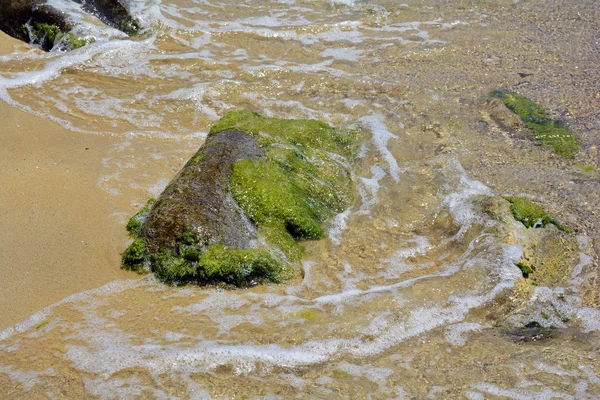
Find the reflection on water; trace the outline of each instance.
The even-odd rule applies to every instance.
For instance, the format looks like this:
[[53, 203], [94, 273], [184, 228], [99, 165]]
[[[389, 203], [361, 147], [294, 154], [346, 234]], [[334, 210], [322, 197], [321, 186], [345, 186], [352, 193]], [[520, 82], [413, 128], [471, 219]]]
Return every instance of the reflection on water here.
[[[595, 105], [581, 93], [564, 87], [560, 55], [551, 51], [558, 46], [584, 68], [598, 57], [589, 47], [594, 18], [593, 2], [577, 2], [591, 13], [571, 35], [581, 45], [575, 55], [562, 29], [576, 11], [539, 1], [526, 5], [511, 2], [409, 2], [405, 5], [390, 1], [206, 1], [164, 0], [132, 2], [131, 6], [150, 29], [133, 41], [96, 27], [97, 43], [67, 54], [16, 53], [0, 59], [0, 95], [6, 101], [55, 120], [83, 134], [116, 135], [124, 139], [103, 162], [97, 185], [110, 193], [143, 202], [143, 196], [157, 195], [170, 178], [157, 164], [167, 164], [172, 174], [202, 141], [211, 125], [227, 110], [244, 106], [267, 116], [317, 118], [338, 126], [361, 126], [366, 134], [355, 174], [356, 204], [333, 221], [328, 239], [308, 244], [303, 278], [289, 283], [229, 291], [213, 288], [167, 288], [149, 276], [111, 284], [73, 296], [0, 333], [0, 393], [17, 398], [208, 398], [212, 397], [317, 398], [593, 398], [600, 395], [599, 336], [595, 246], [592, 214], [571, 208], [560, 190], [570, 181], [570, 199], [597, 209], [597, 180], [572, 181], [577, 171], [492, 122], [486, 102], [488, 90], [515, 85], [555, 100], [560, 97], [575, 116], [584, 146], [595, 127], [586, 125]], [[546, 287], [525, 284], [516, 265], [535, 235], [511, 218], [499, 195], [523, 193], [544, 200], [577, 229], [570, 275]], [[516, 71], [536, 70], [537, 48], [548, 60], [545, 86], [535, 77], [524, 84]], [[558, 27], [541, 38], [531, 24], [545, 29], [545, 21], [532, 15], [543, 6]], [[546, 325], [514, 330], [533, 316]], [[594, 146], [583, 147], [582, 162], [594, 158]], [[152, 148], [136, 146], [139, 135], [151, 139]], [[518, 304], [518, 291], [531, 291], [530, 300]], [[582, 84], [594, 79], [576, 70]]]

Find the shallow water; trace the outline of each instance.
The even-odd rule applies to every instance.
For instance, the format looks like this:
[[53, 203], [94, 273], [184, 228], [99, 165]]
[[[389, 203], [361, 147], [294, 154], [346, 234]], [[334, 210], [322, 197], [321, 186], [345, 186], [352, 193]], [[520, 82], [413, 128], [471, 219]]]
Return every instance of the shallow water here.
[[[593, 1], [580, 0], [567, 5], [552, 1], [407, 1], [219, 1], [149, 0], [129, 3], [149, 30], [133, 40], [88, 21], [77, 28], [99, 39], [90, 46], [68, 53], [16, 52], [0, 59], [0, 97], [11, 104], [56, 121], [84, 135], [112, 135], [119, 139], [98, 172], [97, 186], [123, 201], [111, 214], [124, 218], [163, 188], [204, 139], [211, 125], [229, 108], [249, 108], [266, 116], [321, 119], [335, 126], [363, 128], [363, 147], [355, 169], [356, 203], [332, 222], [327, 240], [307, 244], [303, 277], [284, 285], [271, 285], [242, 290], [164, 286], [148, 276], [119, 281], [65, 299], [0, 334], [0, 392], [6, 398], [513, 398], [597, 398], [600, 394], [598, 267], [599, 178], [587, 166], [598, 169], [598, 29], [600, 13]], [[524, 283], [516, 264], [536, 235], [508, 217], [497, 199], [502, 195], [523, 195], [538, 201], [573, 229], [574, 254], [558, 278], [546, 286]], [[499, 120], [487, 93], [496, 88], [513, 88], [537, 100], [578, 133], [583, 150], [575, 161], [560, 160], [543, 147], [533, 146], [509, 120]], [[516, 329], [533, 321], [555, 329]], [[532, 295], [520, 303], [518, 289], [525, 285]]]

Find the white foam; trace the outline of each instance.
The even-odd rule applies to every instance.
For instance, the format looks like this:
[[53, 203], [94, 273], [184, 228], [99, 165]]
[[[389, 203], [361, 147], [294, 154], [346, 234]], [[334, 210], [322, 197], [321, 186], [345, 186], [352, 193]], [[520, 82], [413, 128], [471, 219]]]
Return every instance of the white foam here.
[[397, 136], [389, 131], [386, 125], [384, 116], [379, 114], [371, 114], [373, 115], [363, 117], [359, 119], [359, 123], [368, 128], [372, 134], [372, 140], [375, 146], [386, 162], [388, 166], [388, 172], [389, 174], [395, 182], [399, 182], [400, 178], [400, 172], [401, 172], [396, 159], [389, 150], [387, 146], [390, 139], [398, 138]]
[[356, 1], [354, 0], [328, 0], [332, 3], [330, 4], [342, 4], [350, 6], [352, 6], [354, 5]]
[[136, 280], [114, 281], [97, 288], [77, 293], [69, 296], [58, 302], [43, 309], [43, 310], [32, 315], [24, 321], [13, 326], [0, 331], [0, 341], [3, 341], [15, 335], [26, 331], [39, 324], [44, 321], [54, 308], [60, 305], [77, 301], [97, 295], [104, 295], [121, 292], [134, 287], [146, 286], [156, 281], [153, 277], [149, 276]]
[[24, 371], [15, 369], [11, 366], [5, 365], [0, 365], [0, 372], [8, 375], [11, 379], [20, 383], [27, 392], [32, 389], [34, 385], [40, 382], [40, 377], [45, 375], [46, 376], [56, 376], [56, 373], [53, 369], [49, 368], [43, 371]]
[[551, 374], [559, 376], [571, 376], [575, 375], [572, 372], [566, 371], [558, 366], [549, 365], [545, 363], [539, 361], [535, 361], [533, 364], [535, 367], [541, 371]]
[[204, 311], [229, 309], [236, 310], [250, 302], [242, 295], [236, 295], [223, 291], [212, 291], [205, 298], [198, 302], [185, 307], [176, 306], [172, 310], [173, 312], [198, 314], [204, 312]]
[[[409, 258], [425, 254], [432, 246], [427, 237], [416, 235], [407, 242], [414, 243], [414, 247], [399, 248], [391, 257], [380, 260], [385, 264], [387, 264], [387, 268], [381, 275], [389, 279], [398, 277], [402, 274], [412, 269], [414, 267], [405, 261]], [[421, 268], [429, 264], [420, 264]]]
[[600, 310], [596, 308], [584, 307], [577, 310], [576, 314], [580, 321], [582, 327], [585, 332], [600, 331]]
[[548, 388], [543, 388], [542, 390], [538, 391], [522, 389], [504, 389], [494, 384], [481, 382], [471, 385], [473, 388], [492, 395], [509, 397], [507, 398], [518, 400], [536, 400], [559, 399], [571, 400], [575, 398], [568, 394], [554, 391]]
[[336, 59], [351, 61], [358, 62], [362, 57], [364, 51], [359, 49], [353, 48], [329, 48], [320, 53], [322, 57], [332, 57]]
[[570, 283], [574, 285], [580, 285], [584, 281], [586, 277], [582, 275], [585, 268], [593, 264], [593, 258], [585, 253], [579, 253], [579, 261], [577, 265], [572, 270]]
[[460, 229], [457, 233], [454, 238], [458, 239], [462, 238], [466, 231], [470, 228], [472, 224], [483, 219], [483, 217], [474, 211], [472, 200], [475, 196], [481, 195], [492, 196], [493, 192], [490, 188], [478, 181], [468, 178], [466, 172], [456, 158], [448, 161], [447, 173], [455, 173], [459, 181], [459, 191], [447, 195], [444, 200], [444, 204], [449, 210], [453, 217], [456, 224], [460, 225]]
[[337, 368], [353, 376], [358, 377], [365, 377], [378, 385], [382, 393], [389, 393], [390, 391], [387, 386], [388, 379], [391, 374], [392, 376], [393, 370], [387, 368], [383, 368], [363, 366], [352, 364], [345, 362], [337, 364]]
[[343, 232], [347, 229], [347, 221], [350, 214], [352, 208], [348, 208], [343, 212], [338, 214], [333, 218], [331, 222], [331, 226], [328, 230], [328, 235], [330, 239], [333, 243], [337, 245], [341, 244], [341, 240]]
[[467, 339], [465, 333], [474, 331], [476, 332], [480, 332], [482, 328], [481, 324], [477, 323], [458, 323], [460, 324], [449, 325], [445, 330], [445, 337], [448, 342], [456, 346], [463, 346], [467, 343]]
[[168, 184], [169, 180], [165, 178], [161, 178], [155, 183], [148, 185], [147, 190], [147, 191], [153, 198], [157, 199], [164, 190]]
[[386, 174], [384, 170], [376, 164], [374, 164], [369, 171], [373, 174], [371, 178], [359, 177], [358, 191], [362, 200], [359, 213], [370, 213], [370, 209], [378, 202], [378, 192], [380, 188], [380, 181], [384, 178]]
[[600, 385], [600, 377], [598, 377], [591, 366], [584, 364], [579, 364], [579, 369], [583, 371], [586, 375], [590, 383], [597, 385]]
[[471, 391], [464, 391], [465, 394], [469, 400], [485, 400], [485, 396], [483, 393]]

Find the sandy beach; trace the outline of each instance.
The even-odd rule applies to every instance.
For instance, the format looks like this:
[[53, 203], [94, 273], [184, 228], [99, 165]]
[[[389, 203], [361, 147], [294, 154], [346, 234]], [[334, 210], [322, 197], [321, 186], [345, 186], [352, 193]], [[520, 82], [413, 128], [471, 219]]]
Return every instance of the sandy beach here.
[[[0, 213], [0, 399], [290, 398], [573, 399], [600, 398], [600, 92], [599, 10], [597, 0], [461, 1], [328, 0], [236, 1], [141, 0], [131, 3], [144, 28], [134, 37], [107, 27], [73, 4], [66, 14], [77, 22], [73, 35], [88, 32], [95, 42], [67, 52], [59, 45], [46, 54], [0, 34], [0, 99], [1, 142]], [[189, 231], [204, 234], [206, 224], [192, 222], [167, 250], [152, 258], [146, 238], [136, 244], [131, 266], [154, 267], [155, 276], [120, 270], [121, 254], [132, 241], [125, 229], [128, 220], [151, 198], [157, 198], [210, 134], [233, 122], [263, 143], [266, 159], [237, 163], [237, 172], [254, 190], [243, 189], [238, 176], [229, 180], [230, 198], [258, 229], [257, 247], [269, 244], [274, 232], [305, 239], [309, 230], [296, 228], [296, 210], [315, 210], [314, 220], [326, 233], [321, 240], [301, 241], [306, 251], [295, 266], [304, 273], [281, 283], [250, 281], [251, 287], [235, 288], [211, 277], [219, 260], [234, 266], [233, 273], [252, 278], [253, 259], [211, 254], [211, 239], [195, 241]], [[354, 196], [352, 204], [328, 220], [319, 203], [301, 201], [306, 188], [335, 205], [342, 190], [329, 191], [326, 178], [340, 170], [323, 161], [327, 155], [352, 173]], [[325, 128], [325, 139], [272, 119], [276, 132], [246, 111], [247, 121], [227, 117], [240, 108], [275, 119], [315, 119], [356, 135], [356, 143]], [[166, 269], [179, 271], [200, 284], [172, 285]], [[357, 147], [357, 157], [349, 162], [330, 141]], [[161, 214], [165, 196], [152, 206], [150, 214]], [[150, 216], [143, 224], [146, 233], [154, 233]], [[276, 242], [268, 254], [285, 255]], [[270, 204], [245, 209], [251, 200]], [[216, 170], [196, 169], [206, 179]], [[206, 212], [223, 210], [218, 202]]]
[[[0, 101], [0, 132], [2, 143], [0, 147], [0, 165], [2, 169], [0, 199], [2, 205], [0, 237], [0, 274], [2, 278], [0, 286], [0, 330], [21, 321], [33, 313], [74, 293], [99, 286], [110, 281], [132, 275], [122, 272], [119, 268], [121, 251], [126, 238], [122, 224], [112, 214], [117, 198], [108, 194], [97, 185], [102, 159], [117, 141], [113, 137], [88, 135], [72, 132], [51, 121], [29, 114]], [[0, 55], [12, 52], [15, 46], [26, 46], [0, 32]]]

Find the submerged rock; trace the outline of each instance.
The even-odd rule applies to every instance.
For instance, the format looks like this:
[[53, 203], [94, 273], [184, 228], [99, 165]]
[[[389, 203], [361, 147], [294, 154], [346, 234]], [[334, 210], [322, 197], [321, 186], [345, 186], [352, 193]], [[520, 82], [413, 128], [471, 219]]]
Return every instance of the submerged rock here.
[[263, 281], [280, 282], [293, 276], [295, 268], [303, 253], [302, 240], [323, 238], [323, 223], [349, 206], [352, 201], [352, 183], [349, 167], [354, 150], [355, 132], [342, 132], [316, 120], [284, 120], [262, 117], [254, 113], [242, 110], [227, 113], [212, 129], [205, 143], [167, 187], [155, 203], [150, 203], [131, 219], [127, 228], [135, 240], [123, 255], [123, 268], [139, 271], [150, 270], [160, 279], [168, 283], [183, 283], [194, 281], [201, 283], [224, 283], [239, 286], [251, 285]]
[[517, 342], [532, 342], [545, 341], [559, 336], [561, 332], [560, 330], [554, 327], [545, 327], [536, 322], [531, 322], [521, 327], [515, 327], [511, 329], [506, 328], [502, 331], [508, 337]]
[[495, 325], [500, 327], [517, 340], [540, 340], [548, 337], [552, 328], [566, 328], [573, 317], [572, 299], [568, 299], [561, 287], [568, 287], [571, 276], [580, 256], [576, 237], [571, 230], [551, 217], [540, 207], [529, 200], [517, 197], [481, 196], [474, 204], [500, 224], [496, 225], [505, 236], [508, 244], [518, 246], [520, 259], [513, 259], [515, 271], [519, 268], [521, 277], [515, 279], [513, 286], [502, 291], [492, 302], [484, 307], [488, 319]]
[[510, 209], [515, 219], [522, 223], [528, 228], [544, 227], [549, 224], [555, 225], [561, 231], [567, 232], [570, 230], [553, 218], [540, 207], [531, 201], [524, 198], [509, 196], [503, 198], [511, 204]]
[[[9, 35], [26, 42], [38, 45], [48, 51], [59, 45], [62, 49], [69, 50], [81, 47], [93, 41], [93, 39], [80, 36], [70, 32], [74, 28], [74, 23], [67, 13], [48, 4], [43, 0], [0, 0], [0, 29]], [[83, 10], [95, 16], [108, 25], [121, 30], [128, 34], [136, 33], [139, 29], [139, 25], [119, 0], [73, 0], [81, 5]]]
[[506, 107], [518, 116], [524, 124], [534, 135], [535, 140], [542, 144], [550, 147], [555, 153], [564, 157], [571, 158], [575, 156], [579, 151], [579, 146], [577, 138], [573, 132], [562, 126], [559, 121], [552, 119], [540, 105], [525, 97], [509, 91], [502, 91], [496, 90], [491, 93], [492, 96], [500, 98]]

